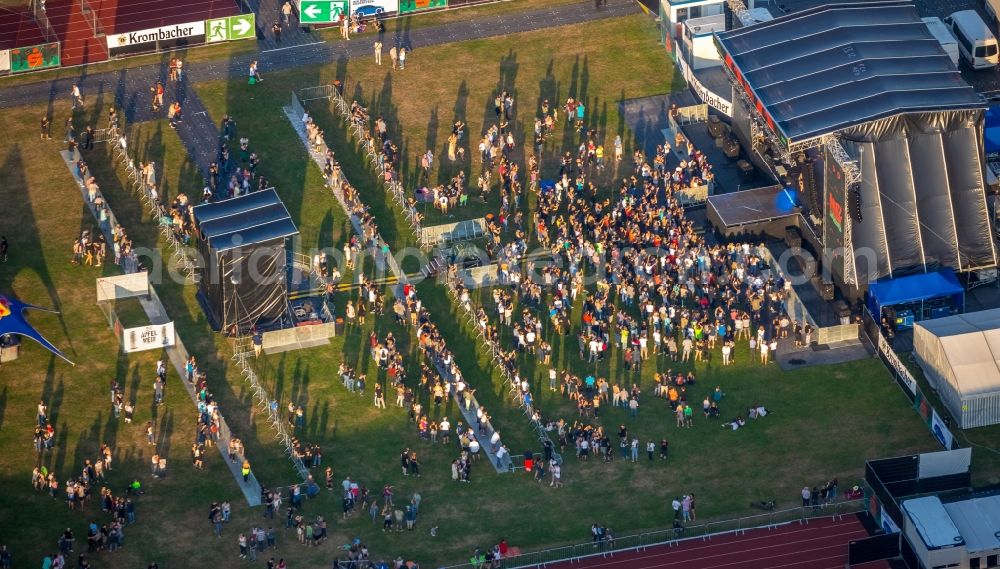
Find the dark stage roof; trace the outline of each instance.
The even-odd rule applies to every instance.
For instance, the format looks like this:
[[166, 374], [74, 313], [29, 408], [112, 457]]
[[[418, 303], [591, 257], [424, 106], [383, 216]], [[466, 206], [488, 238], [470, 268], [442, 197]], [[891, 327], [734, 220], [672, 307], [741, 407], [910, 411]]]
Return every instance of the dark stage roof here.
[[202, 238], [207, 239], [212, 250], [220, 252], [239, 247], [244, 247], [294, 235], [298, 232], [285, 206], [272, 188], [219, 202], [198, 205], [193, 210]]
[[771, 128], [792, 144], [866, 122], [905, 112], [966, 109], [984, 106], [973, 88], [966, 83], [909, 1], [890, 0], [882, 2], [864, 2], [817, 7], [717, 35], [726, 64], [741, 81], [736, 89], [743, 89], [758, 106]]

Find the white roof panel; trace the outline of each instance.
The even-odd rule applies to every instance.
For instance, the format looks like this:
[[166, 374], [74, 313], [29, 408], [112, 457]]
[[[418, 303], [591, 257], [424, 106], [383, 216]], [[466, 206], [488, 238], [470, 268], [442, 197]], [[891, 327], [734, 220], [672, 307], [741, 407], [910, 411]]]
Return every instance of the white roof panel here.
[[970, 554], [993, 551], [1000, 548], [1000, 495], [970, 499], [943, 505], [945, 509], [965, 540], [967, 549]]
[[902, 507], [928, 549], [941, 549], [959, 546], [965, 544], [962, 534], [954, 523], [938, 497], [934, 496], [930, 496], [903, 501]]
[[[947, 361], [952, 370], [952, 381], [956, 389], [963, 397], [978, 395], [1000, 391], [1000, 309], [989, 310], [956, 315], [944, 318], [924, 321], [917, 323], [917, 335], [922, 335], [924, 331], [936, 337]], [[915, 343], [915, 349], [922, 353], [926, 349], [923, 342]]]

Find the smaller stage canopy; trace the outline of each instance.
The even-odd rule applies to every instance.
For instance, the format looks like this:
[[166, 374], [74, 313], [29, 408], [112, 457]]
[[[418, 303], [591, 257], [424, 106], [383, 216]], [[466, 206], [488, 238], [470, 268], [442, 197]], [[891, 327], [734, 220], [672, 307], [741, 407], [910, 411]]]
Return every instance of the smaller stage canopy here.
[[951, 297], [958, 308], [964, 307], [964, 289], [957, 279], [952, 269], [945, 269], [936, 272], [922, 273], [870, 283], [868, 290], [868, 307], [873, 317], [878, 318], [883, 307], [910, 303], [945, 297]]
[[914, 354], [925, 375], [961, 428], [968, 428], [1000, 423], [1000, 308], [920, 322], [914, 327]]
[[199, 205], [193, 209], [199, 235], [198, 246], [202, 261], [198, 269], [200, 297], [211, 325], [228, 333], [243, 332], [256, 325], [268, 325], [280, 319], [287, 311], [286, 239], [298, 233], [287, 210], [275, 191], [270, 189], [219, 202]]
[[216, 251], [224, 251], [239, 247], [245, 247], [297, 234], [297, 230], [286, 208], [273, 189], [255, 192], [239, 198], [195, 206], [194, 213], [202, 237], [208, 240], [210, 248]]
[[739, 88], [745, 91], [773, 130], [790, 143], [800, 142], [862, 123], [908, 111], [963, 109], [981, 106], [981, 100], [973, 88], [964, 81], [952, 62], [909, 1], [890, 0], [818, 7], [716, 35], [725, 63], [740, 81]]

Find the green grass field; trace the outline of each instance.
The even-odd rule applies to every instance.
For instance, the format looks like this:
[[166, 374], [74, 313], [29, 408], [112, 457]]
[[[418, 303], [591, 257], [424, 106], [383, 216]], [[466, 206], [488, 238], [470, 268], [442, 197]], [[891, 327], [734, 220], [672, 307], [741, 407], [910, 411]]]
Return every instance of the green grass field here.
[[[712, 496], [705, 508], [710, 517], [742, 512], [750, 501], [770, 496], [794, 500], [796, 489], [839, 475], [843, 483], [859, 477], [864, 457], [932, 449], [934, 443], [909, 409], [878, 403], [900, 395], [882, 367], [873, 360], [791, 374], [744, 365], [722, 370], [715, 366], [699, 366], [700, 388], [723, 384], [729, 393], [728, 408], [735, 410], [766, 397], [769, 407], [785, 409], [752, 430], [734, 434], [712, 425], [676, 433], [664, 403], [650, 402], [634, 425], [644, 438], [670, 438], [675, 451], [669, 465], [605, 465], [569, 463], [572, 491], [559, 493], [537, 488], [545, 500], [560, 500], [550, 508], [579, 521], [553, 541], [580, 538], [593, 518], [630, 520], [621, 530], [651, 527], [663, 522], [661, 502], [672, 492], [693, 491]], [[239, 81], [206, 84], [198, 89], [213, 116], [228, 112], [238, 117], [255, 112], [276, 118], [291, 86], [307, 86], [341, 78], [349, 95], [365, 101], [373, 114], [391, 116], [398, 129], [395, 133], [409, 150], [404, 175], [428, 146], [439, 150], [450, 129], [452, 115], [469, 123], [468, 132], [477, 134], [492, 118], [492, 96], [497, 88], [514, 89], [521, 106], [519, 118], [530, 116], [541, 97], [561, 98], [570, 93], [591, 97], [591, 107], [601, 107], [598, 120], [602, 133], [627, 132], [615, 109], [618, 99], [665, 91], [672, 85], [666, 74], [653, 83], [639, 81], [667, 65], [659, 58], [639, 58], [636, 67], [624, 72], [609, 63], [611, 57], [601, 35], [615, 33], [596, 24], [563, 29], [567, 53], [554, 55], [549, 66], [546, 31], [509, 39], [427, 48], [403, 72], [391, 73], [368, 62], [339, 61], [334, 67], [273, 74], [261, 89], [250, 91]], [[321, 100], [307, 105], [343, 164], [348, 178], [359, 187], [379, 220], [383, 236], [399, 247], [414, 239], [372, 177], [338, 119]], [[465, 372], [507, 409], [506, 391], [438, 284], [427, 282], [417, 287], [447, 337]], [[558, 524], [543, 518], [548, 506], [539, 509], [538, 523], [524, 532], [506, 533], [522, 545], [542, 543], [531, 534], [550, 534]], [[437, 67], [420, 66], [420, 57], [430, 61], [458, 59], [462, 70], [446, 80], [437, 75]], [[254, 132], [280, 133], [287, 129], [278, 118], [253, 121]], [[647, 32], [645, 20], [626, 18], [613, 29], [634, 28], [639, 36]], [[493, 504], [490, 515], [498, 521], [516, 512]], [[588, 505], [577, 510], [560, 497], [573, 493]], [[626, 420], [621, 410], [611, 410], [604, 422], [615, 425]], [[523, 498], [533, 503], [538, 498], [532, 484], [522, 485]], [[500, 54], [501, 62], [475, 65], [487, 52]], [[588, 51], [585, 65], [572, 54], [582, 43]], [[622, 489], [607, 501], [600, 489], [610, 486]], [[638, 502], [623, 498], [638, 493], [655, 499]], [[544, 392], [542, 408], [559, 403]], [[451, 93], [459, 93], [450, 111], [444, 103]], [[733, 456], [740, 456], [738, 474], [732, 470]], [[653, 366], [648, 366], [644, 382], [648, 387]], [[853, 418], [847, 423], [838, 419], [846, 414]], [[534, 374], [546, 373], [537, 365]], [[617, 374], [617, 365], [606, 372]]]
[[[724, 415], [761, 400], [776, 413], [736, 434], [696, 417], [694, 429], [677, 429], [665, 403], [646, 398], [637, 420], [607, 408], [604, 425], [627, 424], [645, 439], [670, 439], [670, 461], [633, 464], [566, 461], [564, 489], [540, 486], [522, 473], [497, 475], [485, 464], [474, 469], [472, 485], [452, 483], [448, 466], [458, 449], [421, 441], [399, 407], [376, 412], [369, 398], [347, 393], [335, 375], [344, 360], [382, 380], [366, 349], [368, 333], [392, 331], [401, 342], [412, 383], [420, 365], [410, 333], [387, 318], [374, 319], [321, 347], [264, 357], [258, 364], [275, 397], [305, 406], [307, 423], [298, 436], [321, 446], [337, 480], [349, 475], [376, 491], [384, 484], [394, 484], [400, 497], [419, 491], [423, 498], [417, 532], [386, 535], [362, 516], [341, 521], [339, 494], [326, 492], [306, 504], [306, 513], [330, 519], [332, 538], [319, 548], [301, 548], [288, 533], [277, 552], [294, 568], [328, 565], [340, 545], [357, 536], [369, 544], [375, 559], [409, 555], [428, 567], [461, 562], [475, 546], [489, 547], [501, 537], [524, 550], [587, 540], [591, 522], [605, 523], [623, 535], [668, 524], [669, 498], [684, 491], [699, 495], [699, 521], [746, 516], [750, 501], [773, 498], [781, 505], [794, 506], [799, 488], [839, 476], [843, 487], [860, 478], [864, 459], [936, 449], [936, 445], [883, 367], [875, 359], [790, 373], [751, 364], [741, 351], [738, 365], [723, 370], [712, 362], [695, 365], [698, 395], [719, 383], [727, 392]], [[86, 522], [106, 519], [95, 505], [71, 513], [64, 504], [30, 490], [30, 471], [39, 459], [30, 442], [35, 403], [47, 400], [58, 432], [56, 450], [40, 458], [64, 481], [106, 440], [115, 446], [117, 462], [108, 486], [119, 491], [132, 476], [140, 476], [148, 493], [139, 499], [139, 523], [129, 528], [124, 550], [97, 555], [95, 566], [139, 567], [154, 560], [167, 567], [191, 562], [218, 567], [244, 566], [236, 554], [235, 534], [260, 521], [260, 510], [249, 511], [220, 456], [210, 453], [205, 472], [192, 469], [187, 451], [194, 437], [194, 407], [169, 375], [167, 405], [155, 411], [161, 446], [170, 459], [171, 475], [162, 481], [149, 478], [142, 425], [151, 418], [152, 367], [159, 353], [118, 356], [116, 342], [93, 298], [97, 270], [69, 265], [71, 239], [94, 223], [57, 152], [58, 142], [37, 140], [37, 119], [48, 110], [43, 105], [8, 113], [8, 145], [0, 165], [0, 195], [17, 210], [0, 226], [11, 242], [11, 261], [0, 266], [0, 291], [62, 310], [61, 316], [34, 314], [31, 321], [79, 365], [70, 367], [28, 343], [21, 359], [0, 369], [0, 519], [18, 521], [0, 526], [0, 541], [13, 548], [16, 566], [30, 566], [55, 545], [60, 529], [71, 526], [81, 539]], [[251, 91], [241, 80], [197, 86], [212, 119], [231, 113], [262, 159], [260, 171], [274, 183], [301, 231], [300, 248], [341, 247], [351, 229], [281, 111], [292, 90], [341, 78], [378, 112], [394, 112], [411, 159], [428, 147], [441, 148], [453, 116], [465, 117], [470, 135], [488, 123], [494, 89], [514, 89], [521, 121], [532, 115], [540, 97], [587, 96], [603, 134], [630, 136], [616, 109], [619, 100], [663, 92], [675, 86], [666, 60], [657, 49], [654, 26], [641, 16], [559, 29], [555, 48], [552, 31], [417, 50], [404, 73], [392, 74], [368, 61], [351, 61], [275, 74]], [[256, 473], [266, 484], [287, 485], [296, 477], [230, 362], [230, 344], [210, 331], [190, 287], [167, 281], [157, 289], [189, 350], [199, 357], [230, 425], [244, 439]], [[509, 402], [498, 374], [438, 283], [424, 282], [418, 291], [514, 453], [538, 449], [524, 416]], [[314, 110], [345, 170], [377, 217], [383, 235], [398, 249], [414, 239], [373, 179], [336, 117], [316, 105]], [[131, 130], [132, 147], [161, 165], [162, 193], [171, 198], [181, 191], [197, 195], [202, 183], [178, 138], [163, 122], [150, 122]], [[87, 157], [108, 201], [137, 244], [155, 249], [159, 234], [100, 146]], [[107, 386], [112, 376], [122, 380], [138, 402], [137, 425], [110, 420]], [[209, 502], [230, 499], [235, 513], [222, 542], [213, 537], [206, 517]], [[422, 455], [422, 478], [403, 477], [397, 466], [401, 448], [412, 447]], [[541, 389], [542, 408], [570, 414], [563, 400]], [[580, 368], [571, 345], [555, 356], [560, 365]], [[547, 370], [526, 358], [521, 367], [537, 381]], [[51, 109], [57, 125], [70, 111], [62, 101]], [[453, 75], [441, 76], [439, 61], [455, 61]], [[618, 375], [616, 352], [602, 373]], [[640, 381], [648, 388], [655, 365], [647, 365]], [[458, 416], [450, 405], [430, 415]], [[431, 525], [441, 528], [436, 538], [428, 537]], [[619, 65], [626, 52], [630, 66]]]

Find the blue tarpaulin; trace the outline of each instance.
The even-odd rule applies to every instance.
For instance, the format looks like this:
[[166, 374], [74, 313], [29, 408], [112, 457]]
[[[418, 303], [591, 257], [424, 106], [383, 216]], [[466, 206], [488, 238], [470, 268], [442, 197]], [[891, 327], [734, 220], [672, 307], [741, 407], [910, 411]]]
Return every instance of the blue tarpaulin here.
[[952, 297], [954, 306], [964, 312], [964, 289], [957, 279], [952, 269], [944, 269], [939, 271], [910, 275], [881, 281], [870, 284], [868, 290], [868, 301], [867, 305], [873, 317], [879, 318], [883, 307], [910, 303], [946, 297]]
[[984, 136], [984, 148], [986, 154], [991, 154], [1000, 153], [1000, 105], [996, 105], [989, 108], [985, 113]]

